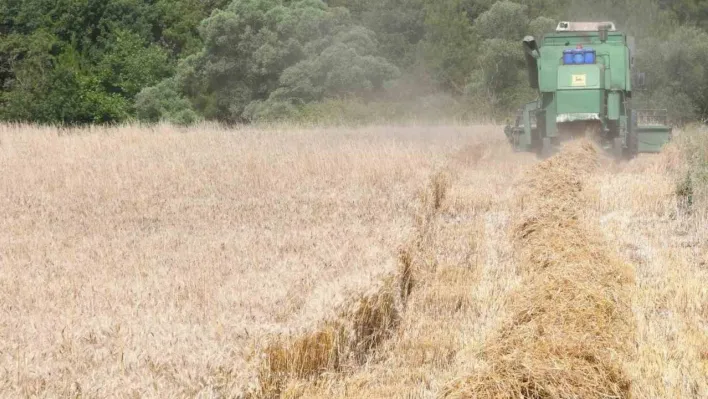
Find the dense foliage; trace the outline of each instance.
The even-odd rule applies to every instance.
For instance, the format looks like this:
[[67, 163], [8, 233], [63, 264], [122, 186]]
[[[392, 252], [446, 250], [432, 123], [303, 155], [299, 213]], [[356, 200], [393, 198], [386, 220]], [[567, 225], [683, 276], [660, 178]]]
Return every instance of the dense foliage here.
[[[638, 38], [638, 67], [647, 77], [647, 84], [636, 96], [643, 105], [669, 108], [675, 120], [708, 119], [708, 6], [697, 0], [503, 0], [6, 0], [0, 3], [0, 120], [71, 124], [115, 122], [133, 119], [187, 123], [205, 119], [234, 123], [285, 118], [301, 118], [345, 110], [348, 102], [362, 114], [362, 104], [375, 104], [376, 109], [414, 109], [438, 107], [448, 113], [502, 116], [534, 96], [527, 83], [519, 40], [526, 34], [540, 35], [552, 29], [559, 19], [610, 19]], [[383, 108], [382, 103], [403, 105]]]

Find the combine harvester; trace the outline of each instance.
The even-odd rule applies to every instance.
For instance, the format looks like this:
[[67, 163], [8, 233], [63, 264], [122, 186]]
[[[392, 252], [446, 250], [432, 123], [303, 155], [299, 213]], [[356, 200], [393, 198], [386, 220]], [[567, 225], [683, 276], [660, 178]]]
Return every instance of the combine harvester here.
[[539, 90], [539, 99], [525, 105], [518, 114], [515, 125], [505, 127], [505, 133], [515, 150], [535, 152], [541, 157], [548, 157], [558, 148], [561, 142], [581, 136], [591, 135], [599, 145], [609, 151], [618, 159], [630, 159], [641, 153], [657, 153], [672, 138], [672, 128], [666, 125], [667, 110], [634, 110], [631, 103], [634, 54], [634, 38], [616, 30], [613, 22], [560, 22], [555, 32], [544, 36], [539, 47], [534, 37], [526, 36], [523, 41], [531, 87]]

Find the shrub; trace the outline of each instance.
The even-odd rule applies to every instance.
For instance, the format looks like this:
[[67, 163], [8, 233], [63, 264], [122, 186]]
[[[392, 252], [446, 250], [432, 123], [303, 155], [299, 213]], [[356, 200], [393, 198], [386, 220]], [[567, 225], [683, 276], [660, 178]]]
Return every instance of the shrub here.
[[147, 122], [153, 122], [166, 121], [182, 125], [187, 125], [192, 124], [200, 120], [199, 116], [191, 107], [191, 103], [177, 91], [174, 79], [167, 79], [156, 86], [143, 89], [136, 97], [135, 107], [138, 119]]

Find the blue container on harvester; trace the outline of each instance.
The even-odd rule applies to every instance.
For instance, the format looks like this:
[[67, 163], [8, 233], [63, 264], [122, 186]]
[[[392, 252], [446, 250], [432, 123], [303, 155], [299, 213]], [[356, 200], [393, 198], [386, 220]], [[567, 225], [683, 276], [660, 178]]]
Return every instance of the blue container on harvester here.
[[563, 51], [563, 64], [570, 65], [595, 64], [596, 60], [596, 50], [587, 48], [589, 49], [568, 49]]
[[594, 64], [595, 62], [596, 57], [596, 53], [594, 49], [589, 48], [584, 50], [584, 63], [587, 64]]
[[577, 50], [573, 50], [573, 63], [576, 64], [584, 64], [585, 62], [585, 51], [582, 49], [575, 49]]
[[563, 51], [563, 63], [566, 65], [573, 64], [573, 51], [575, 50], [568, 49]]

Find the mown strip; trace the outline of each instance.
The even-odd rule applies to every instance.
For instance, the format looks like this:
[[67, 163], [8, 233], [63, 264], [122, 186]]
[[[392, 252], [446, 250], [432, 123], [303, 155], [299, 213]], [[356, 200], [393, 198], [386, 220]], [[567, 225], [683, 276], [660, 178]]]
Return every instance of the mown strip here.
[[597, 166], [597, 151], [589, 142], [580, 142], [570, 146], [561, 153], [531, 169], [518, 197], [521, 216], [513, 231], [513, 239], [523, 277], [520, 286], [510, 299], [511, 317], [484, 346], [480, 356], [486, 365], [477, 373], [451, 382], [439, 396], [448, 398], [629, 398], [631, 383], [623, 368], [623, 363], [630, 350], [633, 331], [629, 286], [633, 280], [632, 270], [618, 259], [604, 240], [595, 223], [585, 218], [583, 210], [586, 205], [584, 180]]

